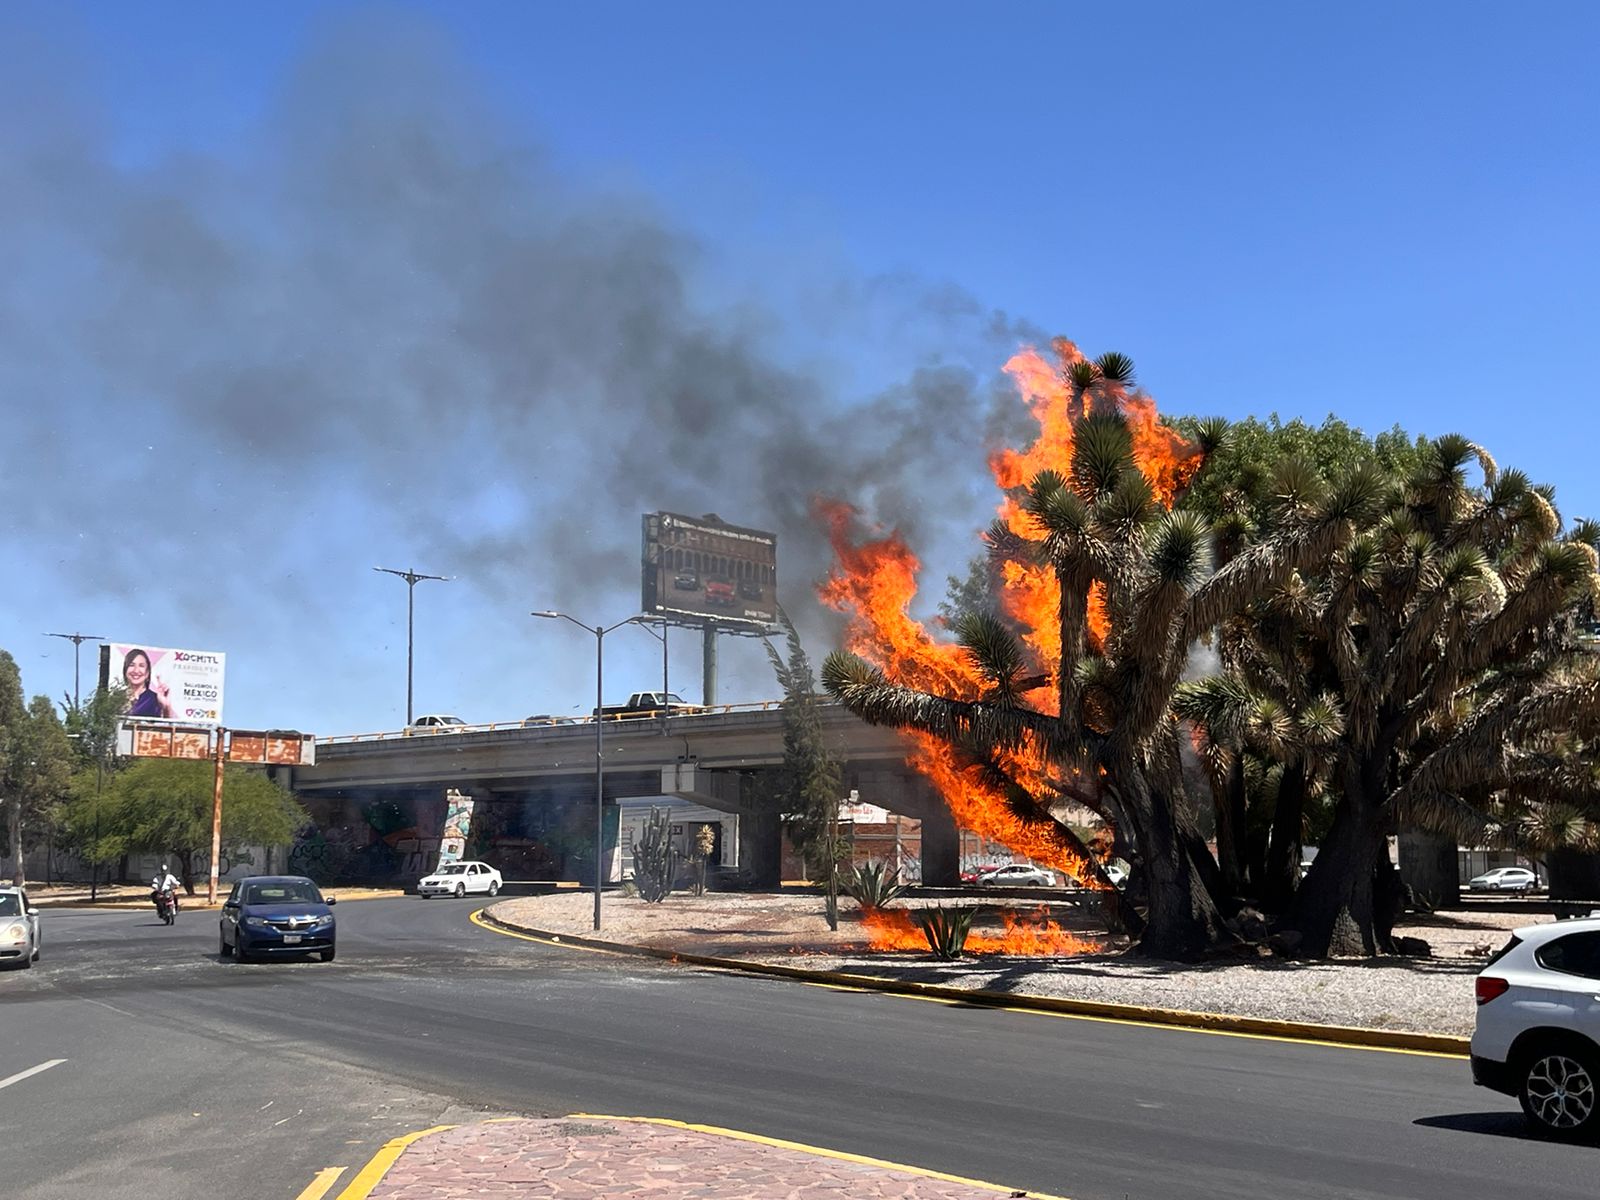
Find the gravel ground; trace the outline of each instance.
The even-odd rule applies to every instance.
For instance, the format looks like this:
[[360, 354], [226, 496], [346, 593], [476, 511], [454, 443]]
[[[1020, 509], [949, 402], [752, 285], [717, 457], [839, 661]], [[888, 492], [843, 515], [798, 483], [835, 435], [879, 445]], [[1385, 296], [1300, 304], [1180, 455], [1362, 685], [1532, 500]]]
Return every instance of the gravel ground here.
[[[1225, 962], [1197, 965], [1155, 964], [1121, 957], [1122, 941], [1109, 938], [1093, 918], [1066, 905], [1052, 906], [1051, 916], [1065, 928], [1103, 939], [1104, 952], [1069, 958], [982, 957], [944, 965], [918, 953], [871, 953], [853, 901], [842, 901], [840, 930], [827, 930], [818, 897], [801, 893], [789, 895], [709, 894], [701, 898], [676, 894], [660, 906], [609, 893], [605, 898], [603, 939], [659, 948], [1009, 992], [1309, 1022], [1470, 1036], [1474, 1019], [1473, 978], [1492, 949], [1499, 948], [1512, 928], [1554, 919], [1543, 914], [1458, 912], [1414, 916], [1396, 932], [1425, 939], [1433, 947], [1433, 959], [1379, 959], [1310, 963], [1264, 960], [1247, 964]], [[507, 900], [494, 906], [495, 915], [509, 922], [556, 933], [592, 936], [592, 893], [565, 892], [555, 895]], [[985, 915], [976, 924], [998, 924], [997, 917]]]

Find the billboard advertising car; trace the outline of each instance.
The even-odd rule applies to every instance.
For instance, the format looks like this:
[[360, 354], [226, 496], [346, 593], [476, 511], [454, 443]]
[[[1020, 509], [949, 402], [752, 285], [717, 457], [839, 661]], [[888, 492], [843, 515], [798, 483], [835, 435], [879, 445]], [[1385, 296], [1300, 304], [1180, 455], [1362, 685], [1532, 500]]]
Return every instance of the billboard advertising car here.
[[225, 654], [127, 643], [112, 643], [101, 647], [100, 686], [120, 685], [127, 691], [127, 716], [142, 718], [165, 719], [204, 724], [221, 724], [222, 715]]
[[643, 516], [643, 612], [687, 620], [765, 624], [777, 621], [776, 534], [729, 524], [714, 515], [693, 518], [667, 511]]

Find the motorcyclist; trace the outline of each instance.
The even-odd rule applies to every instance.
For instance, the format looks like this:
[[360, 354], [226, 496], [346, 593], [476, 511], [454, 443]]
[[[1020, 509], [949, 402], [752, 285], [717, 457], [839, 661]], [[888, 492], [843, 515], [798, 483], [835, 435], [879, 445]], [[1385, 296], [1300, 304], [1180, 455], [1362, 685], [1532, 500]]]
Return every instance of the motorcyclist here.
[[177, 911], [180, 881], [170, 873], [168, 865], [163, 863], [152, 881], [151, 895], [158, 912], [161, 910], [163, 894], [169, 896], [174, 911]]

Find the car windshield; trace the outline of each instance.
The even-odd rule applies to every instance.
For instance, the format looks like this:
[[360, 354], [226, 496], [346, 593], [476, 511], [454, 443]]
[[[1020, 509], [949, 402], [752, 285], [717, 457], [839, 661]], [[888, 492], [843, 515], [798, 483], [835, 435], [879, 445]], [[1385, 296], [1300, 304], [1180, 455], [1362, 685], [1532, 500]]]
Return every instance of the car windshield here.
[[0, 917], [13, 917], [22, 915], [21, 903], [19, 896], [13, 893], [0, 894]]
[[244, 890], [243, 902], [247, 904], [272, 904], [302, 902], [320, 903], [322, 899], [316, 887], [308, 882], [296, 881], [249, 884]]
[[450, 864], [452, 865], [441, 866], [436, 873], [442, 875], [452, 875], [465, 873], [466, 869], [466, 864]]

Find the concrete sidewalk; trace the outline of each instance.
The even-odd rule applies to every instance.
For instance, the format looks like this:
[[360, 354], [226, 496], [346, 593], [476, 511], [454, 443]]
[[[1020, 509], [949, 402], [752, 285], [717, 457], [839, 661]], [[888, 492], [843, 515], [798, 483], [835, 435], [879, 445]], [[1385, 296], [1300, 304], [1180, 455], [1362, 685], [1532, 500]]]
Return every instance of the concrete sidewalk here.
[[646, 1200], [803, 1200], [850, 1197], [871, 1200], [992, 1200], [996, 1197], [1056, 1198], [836, 1152], [725, 1130], [652, 1119], [579, 1116], [558, 1119], [493, 1121], [427, 1133], [410, 1142], [384, 1172], [382, 1153], [340, 1193], [340, 1200], [461, 1200], [484, 1197], [548, 1200], [607, 1200], [624, 1196]]

